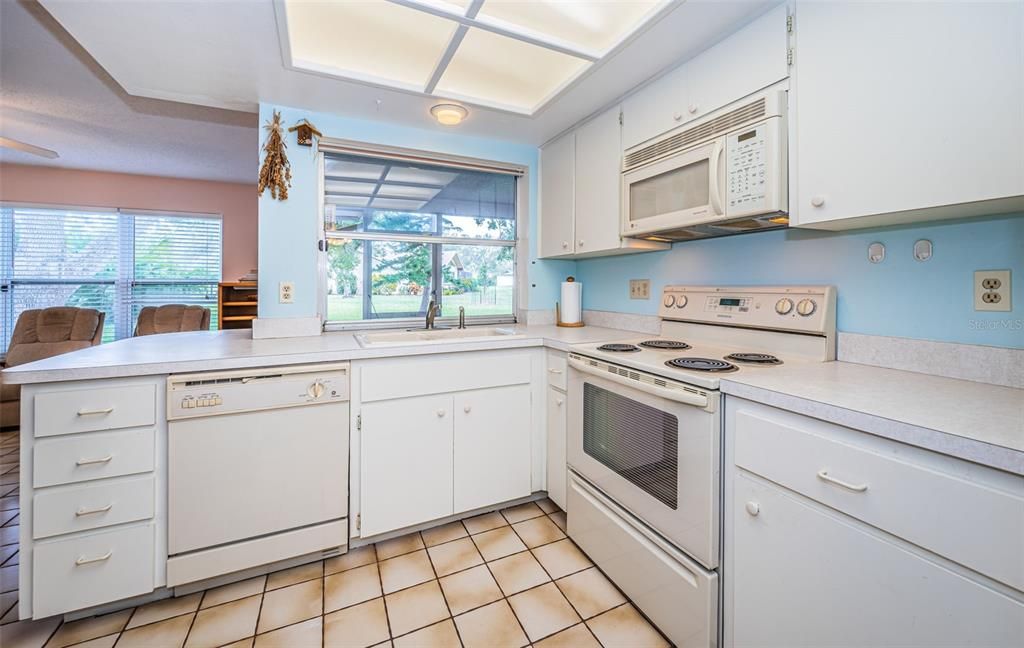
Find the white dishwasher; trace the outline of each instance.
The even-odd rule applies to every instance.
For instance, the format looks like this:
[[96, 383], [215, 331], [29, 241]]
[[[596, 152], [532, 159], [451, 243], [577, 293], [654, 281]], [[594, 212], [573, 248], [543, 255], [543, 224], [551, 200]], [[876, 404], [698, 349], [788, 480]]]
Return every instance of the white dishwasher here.
[[188, 583], [317, 552], [341, 553], [347, 546], [349, 407], [349, 363], [326, 364], [174, 375], [168, 377], [168, 586]]

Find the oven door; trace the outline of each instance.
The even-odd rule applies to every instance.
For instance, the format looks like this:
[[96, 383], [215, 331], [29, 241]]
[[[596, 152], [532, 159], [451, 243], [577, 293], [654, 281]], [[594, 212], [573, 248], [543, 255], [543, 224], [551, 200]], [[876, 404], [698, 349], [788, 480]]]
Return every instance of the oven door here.
[[724, 178], [723, 155], [725, 148], [724, 137], [623, 173], [622, 210], [621, 235], [636, 236], [700, 224], [720, 219], [724, 213], [723, 200]]
[[717, 409], [718, 392], [681, 393], [655, 385], [671, 382], [632, 370], [614, 374], [570, 357], [568, 427], [568, 463], [572, 468], [606, 495], [657, 531], [708, 569], [716, 569], [718, 562], [720, 425]]

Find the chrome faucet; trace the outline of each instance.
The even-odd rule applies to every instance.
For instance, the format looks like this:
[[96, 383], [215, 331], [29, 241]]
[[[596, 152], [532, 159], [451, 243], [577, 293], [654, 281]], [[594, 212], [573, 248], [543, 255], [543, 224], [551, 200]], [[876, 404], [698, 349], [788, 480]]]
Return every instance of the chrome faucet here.
[[425, 329], [430, 330], [435, 329], [435, 319], [440, 313], [440, 307], [432, 293], [432, 297], [426, 310], [426, 316]]
[[458, 329], [463, 330], [461, 329], [466, 329], [465, 316], [465, 309], [462, 305], [459, 308], [459, 322]]

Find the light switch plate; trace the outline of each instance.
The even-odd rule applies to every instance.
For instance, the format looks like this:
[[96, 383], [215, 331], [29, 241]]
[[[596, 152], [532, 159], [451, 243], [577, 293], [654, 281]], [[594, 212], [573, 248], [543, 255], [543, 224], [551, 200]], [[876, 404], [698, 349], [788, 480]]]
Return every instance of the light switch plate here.
[[1011, 294], [1011, 270], [983, 270], [974, 272], [974, 307], [976, 311], [1012, 311]]
[[293, 303], [294, 290], [294, 286], [293, 282], [279, 282], [279, 302], [283, 304], [288, 304]]
[[635, 299], [640, 300], [649, 299], [650, 295], [650, 279], [630, 279], [629, 291], [630, 299]]

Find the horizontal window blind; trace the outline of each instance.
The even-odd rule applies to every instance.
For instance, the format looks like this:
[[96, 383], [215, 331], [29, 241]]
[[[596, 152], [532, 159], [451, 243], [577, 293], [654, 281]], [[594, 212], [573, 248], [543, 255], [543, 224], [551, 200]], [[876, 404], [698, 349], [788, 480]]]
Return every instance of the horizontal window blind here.
[[222, 251], [222, 224], [220, 218], [172, 214], [133, 213], [119, 210], [46, 209], [8, 206], [0, 209], [0, 336], [0, 353], [5, 353], [15, 324], [23, 310], [56, 306], [72, 306], [96, 309], [105, 312], [104, 341], [130, 336], [142, 306], [172, 303], [201, 304], [215, 311], [217, 284], [220, 279]]

